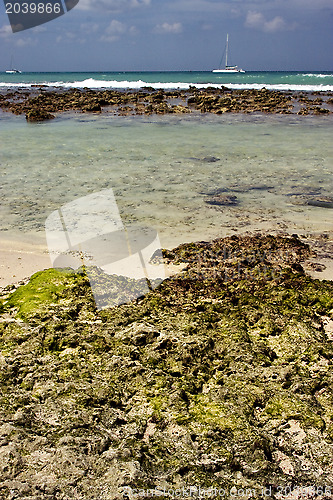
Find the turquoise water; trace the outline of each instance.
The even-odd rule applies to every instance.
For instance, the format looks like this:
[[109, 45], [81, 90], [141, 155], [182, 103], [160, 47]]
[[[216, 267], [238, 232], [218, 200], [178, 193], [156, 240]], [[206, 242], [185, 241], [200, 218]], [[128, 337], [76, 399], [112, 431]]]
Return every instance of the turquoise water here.
[[[64, 204], [102, 189], [113, 188], [124, 223], [134, 222], [153, 226], [159, 233], [163, 246], [170, 247], [183, 241], [204, 239], [258, 229], [302, 233], [326, 232], [332, 235], [332, 210], [306, 205], [310, 196], [333, 196], [332, 116], [319, 117], [253, 115], [214, 115], [143, 117], [137, 116], [117, 117], [105, 113], [101, 115], [63, 114], [50, 122], [29, 125], [24, 118], [2, 113], [0, 117], [1, 149], [0, 153], [1, 183], [0, 228], [2, 238], [23, 237], [36, 241], [44, 238], [44, 223], [49, 214]], [[333, 72], [250, 72], [226, 75], [208, 72], [34, 73], [11, 74], [0, 73], [0, 87], [29, 87], [34, 84], [44, 84], [49, 86], [135, 89], [146, 85], [158, 88], [188, 88], [190, 84], [204, 88], [211, 85], [225, 85], [234, 88], [272, 88], [304, 91], [333, 90]], [[214, 206], [207, 203], [214, 189], [237, 198], [237, 206]], [[214, 162], [206, 161], [213, 156]]]
[[146, 85], [150, 85], [159, 88], [188, 88], [191, 84], [203, 88], [210, 85], [224, 85], [234, 88], [260, 88], [265, 87], [270, 89], [306, 91], [333, 91], [333, 72], [315, 72], [309, 71], [287, 72], [255, 72], [249, 71], [245, 73], [223, 74], [208, 72], [103, 72], [69, 73], [31, 73], [13, 74], [0, 73], [0, 87], [13, 86], [28, 86], [35, 84], [97, 88], [139, 88]]
[[[208, 115], [177, 117], [164, 116], [158, 117], [64, 114], [49, 122], [29, 125], [23, 117], [1, 114], [0, 119], [1, 149], [0, 156], [1, 178], [1, 236], [5, 238], [23, 236], [34, 241], [44, 238], [44, 226], [47, 216], [63, 204], [105, 188], [112, 188], [124, 223], [137, 223], [153, 227], [158, 231], [163, 247], [171, 247], [181, 242], [205, 239], [257, 229], [261, 230], [306, 233], [325, 232], [333, 237], [332, 210], [306, 205], [306, 199], [315, 196], [333, 196], [333, 178], [332, 117], [300, 117], [296, 115]], [[211, 193], [218, 189], [237, 198], [238, 206], [214, 206], [207, 203]]]

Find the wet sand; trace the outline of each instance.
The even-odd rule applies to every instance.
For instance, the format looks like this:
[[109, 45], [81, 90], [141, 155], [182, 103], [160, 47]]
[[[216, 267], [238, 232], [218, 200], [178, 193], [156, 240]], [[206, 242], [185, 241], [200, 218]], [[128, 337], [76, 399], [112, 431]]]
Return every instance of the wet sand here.
[[51, 267], [51, 263], [47, 248], [40, 245], [35, 245], [25, 242], [5, 240], [0, 240], [0, 287], [4, 287], [8, 285], [15, 284], [28, 278], [34, 273]]

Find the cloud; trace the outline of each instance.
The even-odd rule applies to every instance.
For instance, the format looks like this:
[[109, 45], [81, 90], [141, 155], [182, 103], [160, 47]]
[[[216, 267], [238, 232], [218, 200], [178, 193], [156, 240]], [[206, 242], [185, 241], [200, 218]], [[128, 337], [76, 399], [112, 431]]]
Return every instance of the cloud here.
[[134, 7], [138, 7], [150, 5], [151, 1], [152, 0], [131, 0], [131, 5]]
[[40, 33], [48, 31], [46, 30], [48, 29], [44, 26], [37, 26], [33, 28], [32, 27], [31, 32], [36, 33]]
[[[191, 13], [198, 12], [205, 16], [212, 13], [217, 15], [231, 12], [238, 9], [243, 6], [243, 4], [247, 3], [247, 0], [220, 0], [216, 1], [206, 0], [169, 0], [169, 9], [174, 11]], [[249, 2], [253, 3], [253, 0], [249, 0]], [[254, 2], [256, 3], [259, 1], [257, 0]]]
[[248, 11], [246, 18], [245, 25], [246, 27], [269, 33], [273, 33], [286, 30], [294, 29], [296, 26], [295, 24], [289, 25], [281, 16], [277, 16], [270, 20], [267, 20], [262, 13], [254, 11]]
[[132, 9], [149, 6], [151, 4], [151, 0], [80, 0], [80, 1], [76, 8], [83, 10], [102, 10], [106, 12], [118, 12], [116, 13], [127, 11], [130, 9]]
[[134, 26], [131, 26], [128, 31], [131, 36], [135, 36], [139, 34], [139, 30]]
[[0, 28], [0, 37], [5, 38], [12, 34], [12, 30], [10, 25], [5, 25]]
[[18, 47], [23, 47], [31, 45], [36, 45], [36, 41], [29, 37], [27, 38], [20, 38], [15, 40], [15, 45]]
[[117, 20], [112, 20], [107, 28], [106, 27], [105, 33], [101, 38], [102, 41], [106, 41], [111, 42], [118, 40], [120, 36], [124, 34], [125, 33], [127, 29], [124, 23], [121, 22]]
[[14, 45], [18, 47], [22, 47], [36, 44], [36, 41], [30, 37], [26, 36], [21, 38], [18, 38], [15, 36], [12, 38], [13, 35], [11, 26], [9, 24], [7, 25], [3, 25], [0, 29], [0, 37], [6, 42], [8, 41], [13, 42]]
[[121, 36], [128, 34], [134, 36], [138, 34], [138, 29], [134, 26], [129, 27], [123, 23], [119, 21], [114, 19], [110, 23], [105, 30], [104, 34], [101, 36], [100, 41], [104, 41], [111, 42], [117, 41]]
[[165, 22], [166, 23], [156, 25], [152, 31], [156, 34], [178, 34], [182, 32], [183, 28], [182, 23], [178, 22], [176, 22], [172, 24]]

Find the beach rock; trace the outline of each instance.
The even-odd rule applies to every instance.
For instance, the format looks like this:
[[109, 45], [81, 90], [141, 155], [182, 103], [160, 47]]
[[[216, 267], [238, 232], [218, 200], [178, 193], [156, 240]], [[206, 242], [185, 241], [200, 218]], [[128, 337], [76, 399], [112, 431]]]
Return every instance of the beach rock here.
[[[138, 114], [142, 114], [142, 106], [148, 103], [146, 114], [157, 113], [157, 114], [176, 113], [191, 112], [195, 110], [205, 113], [221, 114], [226, 113], [286, 113], [297, 112], [301, 114], [310, 114], [325, 115], [331, 110], [317, 106], [323, 98], [323, 105], [330, 104], [330, 100], [324, 101], [322, 94], [319, 98], [312, 100], [305, 96], [299, 96], [296, 107], [293, 98], [298, 96], [289, 92], [270, 91], [266, 89], [258, 90], [232, 90], [224, 87], [220, 89], [212, 87], [201, 90], [193, 87], [181, 91], [177, 90], [166, 92], [162, 89], [158, 90], [149, 87], [136, 91], [101, 90], [83, 89], [63, 89], [49, 90], [38, 85], [27, 92], [25, 88], [15, 92], [4, 92], [0, 94], [0, 107], [16, 114], [27, 114], [33, 108], [43, 109], [45, 113], [51, 113], [73, 110], [80, 110], [84, 112], [100, 112], [104, 106], [124, 106], [133, 105], [133, 112], [129, 113], [120, 111], [120, 114], [134, 114], [137, 106]], [[184, 104], [172, 104], [173, 99], [182, 99]], [[299, 110], [299, 105], [304, 106]], [[325, 97], [330, 94], [325, 93]]]
[[311, 199], [308, 199], [306, 202], [307, 205], [319, 207], [324, 208], [333, 208], [333, 197], [323, 196], [315, 198]]
[[175, 113], [179, 114], [190, 113], [190, 110], [186, 107], [182, 105], [173, 105], [172, 108], [172, 112]]
[[200, 194], [210, 196], [220, 195], [218, 194], [229, 192], [229, 189], [227, 188], [225, 188], [221, 187], [223, 188], [218, 188], [208, 192], [202, 191], [198, 193]]
[[[310, 279], [302, 271], [301, 263], [313, 255], [310, 248], [295, 237], [234, 236], [209, 242], [188, 243], [162, 253], [168, 263], [185, 263], [186, 269], [143, 297], [130, 303], [97, 311], [85, 271], [78, 273], [53, 269], [38, 273], [28, 283], [2, 298], [0, 312], [0, 404], [0, 497], [42, 500], [67, 499], [131, 499], [131, 488], [146, 490], [183, 488], [200, 486], [202, 499], [203, 488], [223, 488], [232, 499], [232, 491], [251, 490], [247, 498], [262, 499], [262, 487], [268, 492], [265, 498], [279, 498], [280, 489], [300, 491], [310, 485], [333, 485], [333, 435], [333, 382], [331, 366], [332, 357], [333, 283]], [[320, 498], [329, 498], [328, 489]]]
[[315, 196], [320, 195], [323, 188], [322, 187], [312, 186], [293, 185], [288, 188], [292, 190], [293, 191], [283, 192], [286, 196], [306, 196], [304, 195], [311, 196]]
[[201, 157], [200, 161], [208, 163], [214, 163], [219, 161], [221, 159], [213, 156], [207, 156], [202, 158]]
[[201, 162], [210, 163], [214, 163], [220, 161], [220, 158], [219, 158], [212, 156], [207, 156], [203, 157], [191, 157], [188, 159]]
[[164, 90], [160, 90], [160, 91], [152, 93], [149, 97], [149, 101], [153, 103], [160, 103], [164, 101], [165, 99], [165, 95], [163, 91]]
[[37, 108], [33, 108], [26, 112], [26, 120], [29, 122], [38, 122], [48, 120], [55, 118], [56, 117], [52, 114], [48, 112], [43, 109]]
[[215, 194], [217, 195], [211, 197], [204, 201], [208, 204], [210, 205], [223, 206], [234, 206], [239, 204], [239, 201], [236, 196], [229, 195]]
[[309, 113], [309, 109], [306, 107], [302, 107], [297, 113], [298, 115], [302, 115], [302, 116], [310, 114]]
[[196, 104], [198, 101], [198, 97], [195, 95], [193, 95], [188, 97], [187, 102], [188, 106]]
[[98, 102], [90, 102], [90, 103], [82, 107], [82, 111], [85, 112], [101, 112], [101, 104]]
[[252, 190], [267, 191], [275, 188], [271, 185], [261, 184], [258, 185], [254, 184], [240, 184], [238, 185], [231, 185], [228, 190], [235, 192], [244, 193]]
[[310, 108], [312, 111], [314, 115], [318, 115], [329, 114], [330, 112], [330, 110], [326, 108], [323, 108], [315, 106]]

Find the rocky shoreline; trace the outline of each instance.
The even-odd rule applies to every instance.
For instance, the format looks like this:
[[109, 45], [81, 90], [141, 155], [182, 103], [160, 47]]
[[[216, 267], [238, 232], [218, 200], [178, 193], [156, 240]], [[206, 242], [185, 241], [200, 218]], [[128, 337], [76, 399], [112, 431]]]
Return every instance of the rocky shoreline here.
[[51, 89], [46, 86], [32, 85], [30, 89], [8, 89], [0, 94], [0, 109], [19, 115], [25, 115], [28, 122], [37, 122], [52, 119], [58, 113], [69, 111], [88, 113], [110, 113], [122, 116], [131, 115], [202, 113], [212, 113], [216, 114], [231, 113], [262, 113], [312, 115], [324, 116], [333, 112], [333, 92], [283, 92], [264, 89], [258, 90], [232, 90], [225, 87], [219, 88], [212, 87], [202, 90], [192, 87], [187, 90], [164, 91], [146, 87], [138, 91], [99, 90], [85, 89], [65, 89], [59, 88]]
[[8, 500], [110, 500], [142, 498], [199, 497], [247, 499], [331, 499], [333, 487], [333, 374], [333, 282], [315, 280], [304, 274], [303, 263], [314, 256], [313, 250], [296, 236], [231, 236], [209, 242], [188, 243], [163, 253], [167, 262], [186, 266], [179, 274], [164, 281], [159, 287], [132, 303], [97, 311], [86, 274], [52, 269], [35, 274], [26, 285], [13, 290], [9, 287], [2, 292], [0, 307], [1, 382], [0, 449], [0, 498]]

